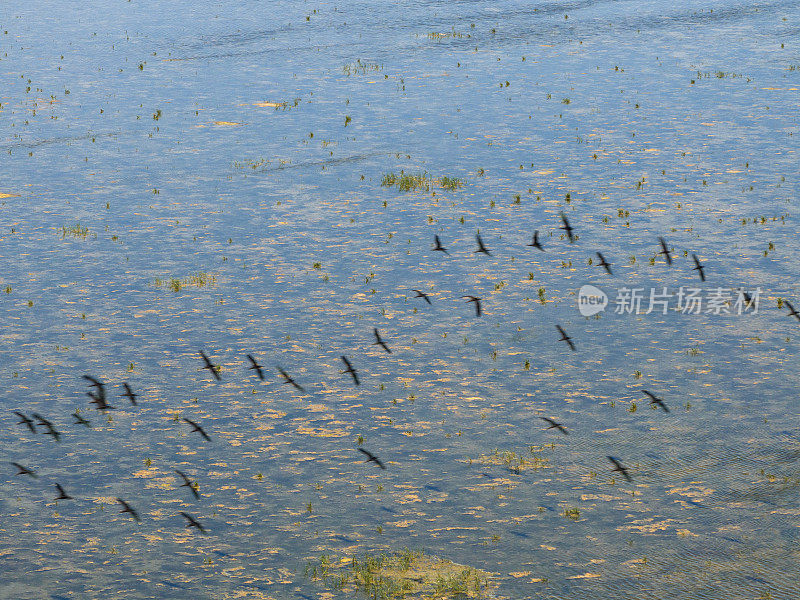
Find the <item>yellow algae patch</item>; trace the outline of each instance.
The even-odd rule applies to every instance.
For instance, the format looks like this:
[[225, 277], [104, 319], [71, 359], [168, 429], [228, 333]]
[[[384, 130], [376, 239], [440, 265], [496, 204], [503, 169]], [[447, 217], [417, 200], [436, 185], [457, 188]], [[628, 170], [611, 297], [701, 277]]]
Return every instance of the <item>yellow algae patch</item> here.
[[408, 527], [413, 524], [416, 523], [416, 520], [412, 520], [407, 519], [403, 520], [394, 522], [389, 522], [386, 524], [391, 525], [403, 528]]
[[582, 574], [568, 577], [565, 579], [581, 579], [598, 578], [602, 576], [600, 574], [592, 573], [587, 573], [589, 572]]
[[219, 121], [215, 121], [214, 120], [213, 125], [218, 126], [239, 126], [243, 125], [243, 123], [237, 122]]
[[552, 170], [537, 170], [532, 172], [534, 173], [532, 174], [539, 175], [549, 175], [554, 173], [556, 171]]
[[654, 533], [658, 531], [665, 531], [676, 521], [672, 519], [666, 519], [662, 521], [654, 521], [651, 519], [646, 519], [644, 520], [635, 521], [634, 524], [625, 526], [618, 528], [619, 531], [637, 531], [641, 533]]
[[316, 428], [302, 425], [295, 429], [297, 433], [314, 437], [332, 438], [339, 437], [343, 437], [350, 434], [347, 430], [340, 428], [330, 428], [320, 427]]
[[19, 194], [11, 193], [6, 193], [0, 192], [0, 198], [6, 198], [17, 197], [21, 196]]
[[680, 536], [683, 537], [689, 537], [687, 536], [696, 537], [700, 537], [699, 535], [691, 532], [690, 530], [686, 529], [678, 529], [676, 533]]
[[267, 107], [278, 108], [287, 106], [285, 101], [280, 103], [265, 101], [258, 102], [252, 103], [253, 106], [262, 107]]
[[513, 572], [509, 573], [509, 575], [515, 578], [519, 578], [528, 576], [532, 573], [529, 571], [523, 571], [521, 572]]

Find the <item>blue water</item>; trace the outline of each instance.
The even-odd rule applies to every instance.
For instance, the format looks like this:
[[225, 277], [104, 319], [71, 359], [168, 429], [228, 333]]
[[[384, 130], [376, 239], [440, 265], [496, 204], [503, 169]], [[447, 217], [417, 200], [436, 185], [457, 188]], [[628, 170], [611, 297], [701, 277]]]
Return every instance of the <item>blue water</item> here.
[[[323, 554], [341, 557], [413, 548], [494, 574], [490, 598], [796, 598], [800, 593], [796, 579], [800, 474], [797, 395], [798, 324], [782, 300], [800, 307], [797, 182], [800, 3], [513, 2], [165, 3], [136, 1], [81, 5], [37, 1], [5, 6], [0, 16], [0, 275], [2, 414], [0, 430], [0, 598], [317, 598], [338, 593], [302, 576], [305, 564]], [[622, 287], [649, 289], [761, 290], [757, 312], [616, 314], [615, 298]], [[579, 314], [576, 295], [584, 283], [603, 289], [611, 304], [595, 318]], [[431, 176], [429, 191], [380, 186], [384, 175], [401, 171]], [[42, 414], [62, 433], [61, 442], [28, 431], [12, 411]], [[89, 404], [86, 373], [105, 381], [113, 409], [102, 413]], [[181, 487], [175, 468], [197, 480], [200, 499]], [[201, 348], [221, 367], [219, 383], [202, 367]], [[387, 470], [363, 462], [358, 443], [384, 461]], [[611, 471], [610, 454], [630, 469], [631, 483]], [[642, 388], [663, 398], [670, 412], [650, 408]], [[198, 518], [209, 534], [186, 528], [180, 510]], [[563, 211], [579, 237], [571, 245], [560, 228]], [[570, 435], [546, 430], [541, 415], [563, 422]], [[118, 496], [135, 506], [141, 523], [119, 512]], [[140, 395], [136, 407], [120, 396], [124, 380]], [[343, 371], [342, 354], [358, 369], [360, 387]], [[661, 235], [674, 253], [671, 268], [658, 253]], [[181, 418], [200, 422], [212, 440], [205, 442]], [[264, 383], [248, 367], [248, 353], [264, 366]], [[557, 323], [573, 338], [575, 353], [558, 339]], [[10, 461], [35, 469], [38, 479], [17, 474]], [[283, 384], [278, 364], [307, 391]], [[458, 190], [438, 186], [441, 177], [461, 178]], [[706, 283], [693, 270], [692, 253], [705, 265]], [[597, 265], [597, 250], [612, 264], [613, 277]], [[76, 499], [55, 501], [57, 481]], [[372, 345], [376, 327], [393, 353]], [[526, 246], [537, 229], [545, 252]], [[464, 295], [482, 298], [480, 319]], [[492, 255], [475, 253], [477, 231]], [[436, 234], [452, 255], [431, 251]], [[72, 424], [76, 408], [93, 428]], [[414, 296], [413, 288], [430, 294], [431, 306]]]

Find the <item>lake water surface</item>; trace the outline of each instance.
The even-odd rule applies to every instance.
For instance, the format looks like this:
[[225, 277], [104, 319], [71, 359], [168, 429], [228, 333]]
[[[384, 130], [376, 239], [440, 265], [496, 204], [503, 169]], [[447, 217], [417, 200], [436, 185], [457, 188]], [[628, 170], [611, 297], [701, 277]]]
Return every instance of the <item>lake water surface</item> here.
[[[352, 598], [353, 593], [303, 575], [305, 566], [325, 555], [342, 559], [410, 548], [493, 574], [485, 597], [561, 599], [788, 599], [800, 597], [800, 449], [798, 395], [800, 325], [783, 300], [800, 307], [798, 216], [800, 2], [503, 1], [159, 2], [137, 0], [81, 4], [41, 1], [5, 4], [0, 15], [0, 317], [0, 448], [0, 598]], [[708, 312], [677, 311], [678, 292], [691, 288], [732, 301]], [[578, 290], [588, 283], [609, 295], [606, 310], [587, 318], [577, 310]], [[104, 381], [113, 410], [98, 411], [89, 403], [87, 374]], [[50, 419], [62, 438], [30, 432], [13, 411]], [[640, 314], [620, 310], [621, 288], [643, 290]], [[400, 173], [425, 176], [421, 189], [381, 184]], [[759, 292], [757, 310], [736, 310], [737, 289]], [[202, 364], [200, 349], [221, 369], [219, 383]], [[176, 468], [198, 483], [199, 499], [181, 484]], [[648, 313], [651, 290], [674, 295]], [[139, 394], [137, 407], [120, 396], [124, 380]], [[138, 511], [141, 523], [120, 512], [119, 496]], [[608, 455], [626, 465], [632, 482], [613, 471]], [[209, 533], [187, 528], [181, 510], [195, 517]], [[643, 388], [662, 398], [670, 413], [649, 404]], [[379, 457], [387, 469], [365, 462], [359, 446]], [[340, 356], [346, 356], [361, 377], [356, 387]], [[248, 353], [264, 367], [264, 382], [249, 367]], [[667, 266], [657, 238], [665, 238], [674, 264]], [[39, 478], [16, 474], [12, 461], [33, 469]], [[562, 212], [578, 237], [572, 244], [564, 234]], [[284, 385], [279, 365], [306, 390]], [[554, 418], [570, 432], [565, 436], [538, 417]], [[75, 499], [54, 501], [57, 482]], [[574, 352], [558, 337], [557, 324], [573, 339]], [[704, 264], [706, 281], [700, 282], [691, 254]], [[376, 327], [392, 353], [373, 344]], [[201, 423], [209, 442], [181, 419]], [[475, 253], [477, 232], [491, 254]], [[482, 298], [480, 318], [466, 296]], [[613, 276], [598, 265], [598, 250], [611, 266]], [[536, 229], [544, 251], [528, 246]], [[435, 234], [450, 253], [433, 252]], [[75, 424], [76, 409], [93, 427]]]

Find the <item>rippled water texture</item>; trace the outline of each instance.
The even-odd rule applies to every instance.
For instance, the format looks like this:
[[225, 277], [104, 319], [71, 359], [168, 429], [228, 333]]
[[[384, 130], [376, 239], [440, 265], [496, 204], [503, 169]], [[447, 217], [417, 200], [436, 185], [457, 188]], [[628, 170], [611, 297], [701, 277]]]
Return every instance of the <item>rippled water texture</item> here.
[[[800, 307], [797, 190], [800, 2], [667, 3], [642, 1], [508, 2], [14, 2], [0, 12], [0, 312], [0, 402], [0, 598], [351, 598], [354, 594], [303, 574], [322, 554], [340, 559], [410, 548], [493, 574], [486, 597], [589, 600], [797, 598], [800, 441], [797, 436], [799, 323], [783, 300]], [[760, 291], [758, 311], [689, 314], [673, 309], [645, 314], [651, 288], [676, 293], [681, 288]], [[594, 284], [610, 297], [606, 310], [587, 319], [577, 311], [578, 289]], [[615, 312], [622, 287], [643, 289], [642, 314]], [[104, 382], [111, 410], [99, 411], [89, 402], [87, 374]], [[50, 420], [60, 442], [40, 423], [30, 432], [13, 411]], [[426, 176], [422, 188], [383, 184], [402, 173]], [[220, 382], [202, 365], [201, 349], [219, 369]], [[662, 398], [669, 413], [649, 404], [643, 388]], [[627, 467], [631, 482], [613, 470], [608, 455]], [[121, 395], [125, 381], [138, 396], [136, 407]], [[564, 233], [562, 211], [578, 238], [571, 244]], [[667, 266], [657, 238], [664, 237], [674, 264]], [[174, 470], [197, 482], [197, 500]], [[340, 357], [347, 357], [361, 381], [357, 387]], [[703, 263], [707, 280], [700, 282], [691, 254]], [[250, 366], [248, 353], [264, 368], [264, 382]], [[379, 458], [386, 470], [356, 451], [360, 446]], [[57, 482], [74, 499], [55, 501]], [[184, 511], [208, 529], [187, 528]], [[284, 384], [278, 365], [304, 389]], [[575, 352], [559, 339], [558, 325], [570, 336]], [[481, 317], [463, 295], [481, 298]], [[528, 246], [536, 229], [544, 251]], [[597, 250], [611, 266], [612, 276], [598, 264]], [[475, 252], [477, 232], [490, 254]], [[433, 252], [435, 234], [449, 253]], [[375, 327], [391, 352], [375, 345]], [[564, 435], [538, 417], [564, 424]], [[17, 475], [16, 462], [39, 475]], [[137, 523], [116, 498], [138, 511]], [[184, 418], [201, 425], [208, 442]]]

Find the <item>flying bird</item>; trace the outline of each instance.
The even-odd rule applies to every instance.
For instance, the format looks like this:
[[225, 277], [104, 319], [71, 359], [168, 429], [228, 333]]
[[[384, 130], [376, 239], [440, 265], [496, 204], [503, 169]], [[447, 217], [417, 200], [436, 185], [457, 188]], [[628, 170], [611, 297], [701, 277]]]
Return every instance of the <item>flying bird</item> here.
[[47, 431], [44, 432], [44, 435], [51, 435], [59, 443], [61, 434], [57, 431], [52, 423], [48, 420], [33, 412], [33, 416], [39, 421], [41, 425], [47, 428]]
[[53, 436], [56, 441], [60, 441], [61, 434], [55, 428], [52, 422], [47, 419], [36, 413], [32, 413], [32, 416], [39, 421], [39, 424], [47, 428], [47, 430], [43, 435], [49, 435]]
[[693, 252], [692, 256], [695, 266], [692, 270], [697, 270], [702, 282], [705, 282], [704, 266], [700, 263], [698, 258]]
[[552, 419], [545, 417], [538, 417], [543, 420], [549, 424], [549, 427], [546, 428], [546, 430], [553, 429], [558, 429], [562, 433], [566, 435], [568, 432], [563, 426]]
[[19, 470], [15, 475], [28, 475], [36, 479], [38, 476], [34, 471], [20, 464], [15, 462], [9, 463], [13, 465]]
[[210, 360], [204, 352], [203, 350], [200, 350], [200, 354], [205, 364], [204, 369], [208, 369], [213, 375], [217, 381], [221, 380], [218, 370], [220, 368], [212, 364]]
[[645, 390], [641, 390], [644, 394], [648, 396], [650, 400], [649, 401], [651, 405], [656, 405], [660, 407], [664, 412], [668, 413], [670, 412], [666, 405], [664, 404], [663, 400], [657, 397], [649, 391]]
[[800, 316], [793, 306], [788, 300], [784, 300], [783, 303], [788, 307], [790, 311], [788, 314], [789, 316], [793, 316], [798, 319], [799, 322], [800, 320]]
[[32, 420], [22, 413], [18, 411], [13, 412], [22, 419], [16, 424], [25, 424], [32, 433], [37, 433], [34, 424]]
[[478, 249], [472, 253], [482, 253], [491, 256], [491, 252], [486, 248], [479, 233], [476, 236], [476, 241], [478, 245]]
[[607, 272], [608, 274], [613, 276], [610, 266], [606, 261], [602, 253], [598, 251], [597, 250], [596, 254], [599, 259], [599, 260], [598, 264], [603, 267]]
[[55, 486], [59, 492], [59, 495], [54, 499], [57, 500], [64, 500], [73, 499], [73, 497], [66, 493], [64, 489], [60, 484], [56, 483]]
[[123, 386], [126, 391], [120, 397], [125, 397], [129, 399], [132, 405], [136, 406], [137, 404], [136, 399], [138, 395], [133, 392], [131, 388], [127, 382], [123, 382]]
[[381, 469], [385, 470], [386, 468], [382, 462], [374, 455], [368, 451], [361, 448], [356, 449], [363, 454], [367, 456], [367, 460], [364, 462], [375, 462]]
[[441, 243], [440, 239], [438, 235], [435, 235], [435, 245], [433, 249], [433, 251], [438, 251], [442, 252], [447, 255], [451, 255], [450, 254], [447, 249], [442, 246]]
[[482, 315], [481, 302], [480, 298], [470, 295], [466, 295], [461, 298], [468, 298], [467, 302], [474, 303], [475, 307], [476, 317], [480, 317]]
[[248, 368], [250, 370], [255, 370], [260, 380], [264, 381], [265, 378], [262, 370], [262, 366], [258, 364], [258, 363], [252, 355], [248, 354], [247, 357], [251, 364]]
[[296, 389], [301, 392], [306, 393], [306, 390], [302, 387], [292, 378], [279, 366], [276, 367], [285, 380], [284, 382], [292, 385]]
[[80, 424], [84, 425], [89, 428], [91, 428], [90, 422], [84, 418], [79, 414], [77, 410], [72, 414], [72, 415], [75, 420], [75, 424]]
[[561, 212], [561, 217], [563, 224], [560, 228], [564, 230], [566, 233], [570, 242], [570, 243], [574, 243], [575, 237], [573, 233], [573, 229], [570, 225], [568, 220], [564, 212]]
[[559, 331], [562, 337], [558, 341], [565, 341], [569, 346], [572, 351], [576, 350], [571, 338], [568, 336], [560, 325], [556, 325], [557, 330]]
[[628, 469], [621, 464], [618, 460], [611, 456], [607, 456], [608, 460], [612, 462], [616, 466], [612, 470], [612, 472], [617, 472], [621, 473], [628, 482], [633, 482], [630, 476], [628, 473]]
[[540, 231], [536, 230], [533, 235], [532, 242], [526, 245], [528, 246], [536, 248], [540, 250], [540, 251], [544, 251], [544, 250], [539, 241], [539, 232]]
[[117, 496], [116, 500], [124, 507], [120, 512], [120, 514], [129, 513], [135, 521], [140, 522], [139, 516], [136, 510], [135, 510], [125, 501]]
[[192, 432], [196, 432], [200, 433], [205, 440], [210, 441], [210, 438], [199, 424], [189, 419], [184, 417], [183, 420], [192, 427]]
[[672, 265], [672, 260], [670, 252], [667, 246], [666, 242], [663, 237], [659, 237], [659, 241], [662, 249], [659, 253], [664, 255], [668, 265]]
[[373, 328], [373, 332], [376, 340], [372, 345], [380, 345], [387, 353], [391, 353], [391, 351], [382, 339], [377, 328]]
[[341, 358], [345, 364], [347, 368], [343, 372], [351, 375], [356, 386], [361, 385], [356, 371], [352, 366], [346, 356], [342, 355]]
[[196, 482], [192, 481], [186, 474], [179, 470], [175, 469], [175, 472], [183, 479], [184, 483], [179, 487], [188, 487], [193, 494], [196, 499], [199, 499], [199, 494], [196, 488]]
[[96, 405], [97, 410], [106, 410], [115, 408], [107, 403], [104, 390], [99, 394], [95, 394], [92, 392], [87, 392], [87, 394], [92, 400], [89, 402]]
[[97, 388], [100, 393], [104, 390], [104, 384], [97, 379], [91, 376], [87, 375], [82, 376], [85, 380], [89, 381], [91, 386]]
[[430, 299], [428, 295], [425, 293], [421, 291], [416, 289], [411, 289], [416, 293], [414, 297], [417, 298], [423, 298], [429, 305], [432, 304]]
[[204, 534], [207, 532], [203, 525], [200, 523], [193, 517], [186, 512], [180, 511], [179, 514], [183, 516], [188, 522], [186, 526], [189, 528], [193, 527], [197, 528], [200, 532]]

